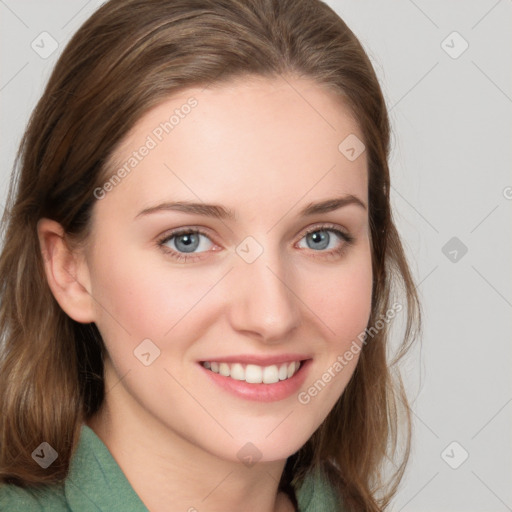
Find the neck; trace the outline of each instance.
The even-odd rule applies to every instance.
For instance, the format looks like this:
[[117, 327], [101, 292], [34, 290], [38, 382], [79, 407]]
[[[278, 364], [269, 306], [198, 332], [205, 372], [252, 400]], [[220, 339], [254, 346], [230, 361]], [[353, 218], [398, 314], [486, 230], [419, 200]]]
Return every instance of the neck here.
[[137, 494], [151, 512], [233, 512], [248, 511], [269, 512], [291, 512], [295, 510], [288, 496], [278, 491], [278, 486], [286, 460], [259, 462], [249, 467], [238, 461], [223, 459], [202, 449], [185, 438], [167, 428], [139, 406], [121, 408], [115, 404], [128, 403], [114, 396], [127, 392], [120, 385], [107, 394], [101, 410], [87, 423], [105, 444]]

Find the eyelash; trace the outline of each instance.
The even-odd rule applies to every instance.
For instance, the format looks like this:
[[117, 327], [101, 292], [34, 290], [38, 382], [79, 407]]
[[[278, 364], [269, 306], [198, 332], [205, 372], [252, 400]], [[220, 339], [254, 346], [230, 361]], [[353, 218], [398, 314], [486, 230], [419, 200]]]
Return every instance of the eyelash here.
[[[352, 245], [355, 240], [353, 236], [341, 230], [334, 225], [326, 224], [325, 225], [315, 226], [303, 233], [299, 241], [310, 234], [321, 231], [329, 231], [335, 233], [343, 242], [339, 248], [328, 251], [312, 251], [320, 253], [312, 255], [315, 258], [323, 258], [331, 259], [337, 257], [341, 257], [344, 253], [348, 246]], [[200, 234], [210, 239], [210, 234], [199, 228], [188, 228], [186, 229], [179, 229], [158, 239], [157, 244], [164, 252], [177, 261], [185, 263], [186, 261], [201, 259], [200, 253], [192, 253], [186, 254], [178, 252], [164, 245], [175, 237], [187, 234]]]

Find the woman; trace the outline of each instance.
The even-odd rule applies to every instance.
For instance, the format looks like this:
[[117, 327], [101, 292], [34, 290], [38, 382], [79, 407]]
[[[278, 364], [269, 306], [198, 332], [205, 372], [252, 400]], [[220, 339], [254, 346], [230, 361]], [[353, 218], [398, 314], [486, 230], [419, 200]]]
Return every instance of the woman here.
[[[0, 446], [0, 510], [267, 511], [383, 510], [391, 500], [404, 470], [410, 442], [410, 424], [404, 391], [386, 354], [390, 324], [399, 316], [406, 326], [398, 357], [406, 353], [419, 323], [418, 300], [389, 207], [389, 125], [385, 104], [373, 68], [355, 36], [332, 10], [317, 0], [111, 0], [94, 13], [68, 44], [31, 119], [19, 152], [19, 174], [11, 183], [10, 203], [4, 216], [4, 246], [0, 261], [2, 350], [0, 368]], [[384, 462], [398, 453], [399, 408], [405, 411], [404, 453], [387, 480], [383, 474]], [[397, 285], [405, 291], [398, 299], [392, 294]]]

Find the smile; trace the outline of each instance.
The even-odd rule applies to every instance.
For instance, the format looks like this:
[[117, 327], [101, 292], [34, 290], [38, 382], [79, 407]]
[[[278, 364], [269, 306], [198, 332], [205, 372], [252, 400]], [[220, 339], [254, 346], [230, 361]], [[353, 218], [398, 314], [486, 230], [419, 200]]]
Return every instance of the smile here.
[[244, 381], [251, 384], [274, 384], [280, 381], [284, 381], [293, 377], [299, 369], [301, 365], [301, 361], [294, 361], [266, 366], [261, 366], [253, 364], [218, 362], [212, 362], [206, 361], [201, 363], [203, 367], [213, 372], [232, 379], [240, 381]]
[[216, 388], [242, 399], [263, 402], [272, 402], [286, 399], [297, 394], [307, 378], [313, 361], [311, 357], [296, 354], [285, 356], [260, 358], [252, 356], [231, 357], [227, 360], [219, 360], [215, 361], [209, 360], [198, 361], [197, 366], [203, 374]]

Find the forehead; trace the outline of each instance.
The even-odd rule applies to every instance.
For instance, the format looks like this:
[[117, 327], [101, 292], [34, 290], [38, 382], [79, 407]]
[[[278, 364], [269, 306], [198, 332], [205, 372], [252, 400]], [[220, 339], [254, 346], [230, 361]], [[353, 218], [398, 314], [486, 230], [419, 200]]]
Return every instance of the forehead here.
[[341, 98], [312, 80], [284, 76], [275, 78], [250, 77], [240, 78], [229, 83], [200, 88], [191, 88], [174, 95], [149, 111], [137, 122], [115, 153], [110, 169], [115, 173], [122, 165], [130, 172], [110, 195], [127, 194], [139, 205], [179, 194], [184, 199], [202, 199], [214, 202], [239, 201], [261, 207], [283, 198], [299, 200], [307, 195], [311, 199], [318, 195], [342, 193], [359, 195], [365, 202], [367, 185], [366, 156], [364, 151], [355, 159], [347, 159], [345, 140], [362, 141], [363, 137], [357, 122]]

